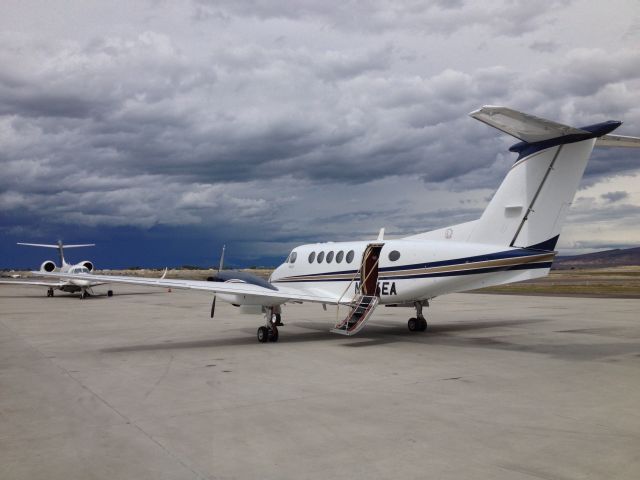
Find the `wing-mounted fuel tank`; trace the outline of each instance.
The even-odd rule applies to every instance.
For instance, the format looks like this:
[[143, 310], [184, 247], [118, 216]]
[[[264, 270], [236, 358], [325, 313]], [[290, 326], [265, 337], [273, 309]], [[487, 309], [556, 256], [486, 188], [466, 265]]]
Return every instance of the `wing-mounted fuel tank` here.
[[49, 260], [47, 260], [41, 264], [40, 269], [41, 272], [45, 272], [50, 273], [56, 270], [57, 269], [56, 265], [53, 261]]

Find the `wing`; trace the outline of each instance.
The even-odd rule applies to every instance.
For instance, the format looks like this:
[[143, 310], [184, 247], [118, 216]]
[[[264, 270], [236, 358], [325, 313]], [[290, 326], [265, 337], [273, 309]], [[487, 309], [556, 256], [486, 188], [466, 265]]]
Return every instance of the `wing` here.
[[[117, 283], [146, 286], [168, 288], [184, 289], [224, 294], [235, 295], [242, 297], [240, 303], [261, 305], [279, 304], [289, 302], [309, 302], [331, 304], [337, 304], [340, 298], [329, 292], [319, 289], [284, 287], [278, 287], [273, 290], [254, 284], [234, 282], [217, 282], [159, 278], [86, 274], [81, 274], [30, 272], [34, 275], [59, 278], [65, 280], [75, 279], [80, 280], [87, 280], [106, 283]], [[350, 304], [350, 299], [346, 298], [339, 303]]]
[[57, 288], [55, 287], [60, 287], [66, 284], [66, 282], [60, 281], [55, 282], [39, 281], [12, 280], [0, 280], [0, 284], [20, 285], [43, 286], [52, 287]]
[[[62, 287], [68, 284], [70, 282], [59, 280], [61, 281], [37, 281], [15, 280], [0, 280], [0, 284], [22, 285], [41, 286], [56, 288]], [[90, 286], [92, 287], [104, 284], [108, 282], [91, 282]]]
[[474, 118], [493, 127], [524, 141], [531, 143], [569, 135], [577, 134], [581, 135], [590, 134], [590, 132], [547, 120], [504, 107], [496, 106], [483, 106], [483, 107], [468, 114]]

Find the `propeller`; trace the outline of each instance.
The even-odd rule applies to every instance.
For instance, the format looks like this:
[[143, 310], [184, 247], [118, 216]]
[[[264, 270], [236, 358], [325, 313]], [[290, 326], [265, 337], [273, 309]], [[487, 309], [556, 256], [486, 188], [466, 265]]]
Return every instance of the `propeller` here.
[[216, 295], [214, 294], [212, 303], [211, 308], [210, 318], [214, 318], [216, 302]]
[[[224, 257], [224, 256], [226, 245], [223, 245], [219, 264], [218, 273], [219, 275], [223, 267]], [[216, 294], [214, 293], [211, 309], [210, 318], [214, 318], [216, 302], [216, 298], [217, 298]]]

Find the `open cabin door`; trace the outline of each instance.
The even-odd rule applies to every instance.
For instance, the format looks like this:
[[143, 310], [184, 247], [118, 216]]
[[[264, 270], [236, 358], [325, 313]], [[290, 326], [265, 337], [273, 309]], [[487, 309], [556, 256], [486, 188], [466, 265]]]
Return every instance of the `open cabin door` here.
[[350, 306], [350, 310], [346, 318], [337, 324], [331, 331], [345, 335], [353, 335], [360, 331], [372, 314], [379, 301], [379, 290], [378, 286], [379, 264], [380, 254], [384, 243], [372, 243], [367, 246], [363, 254], [361, 264], [359, 271], [359, 287], [353, 301]]
[[369, 244], [363, 254], [359, 277], [360, 277], [360, 294], [367, 296], [378, 296], [378, 272], [380, 253], [384, 243], [376, 243], [374, 244]]

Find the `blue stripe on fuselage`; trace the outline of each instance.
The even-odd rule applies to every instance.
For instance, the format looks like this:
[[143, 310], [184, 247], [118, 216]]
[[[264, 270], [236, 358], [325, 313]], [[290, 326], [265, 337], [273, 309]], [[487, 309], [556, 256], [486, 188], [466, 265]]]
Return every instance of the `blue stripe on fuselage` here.
[[[540, 250], [522, 249], [516, 249], [493, 253], [440, 261], [424, 263], [384, 267], [379, 269], [379, 276], [383, 277], [385, 272], [391, 272], [405, 270], [413, 270], [462, 264], [505, 259], [539, 255], [546, 252]], [[317, 273], [312, 273], [288, 277], [286, 278], [293, 280], [298, 277], [312, 277], [347, 274], [353, 275], [357, 273], [358, 269], [346, 270]], [[394, 277], [398, 279], [403, 277]], [[547, 252], [552, 254], [552, 251]]]
[[[523, 248], [518, 249], [441, 261], [400, 266], [385, 267], [379, 270], [379, 280], [408, 279], [453, 276], [488, 273], [501, 271], [544, 268], [549, 268], [552, 262], [534, 262], [512, 265], [502, 265], [473, 268], [470, 264], [491, 261], [538, 256], [545, 253], [553, 254], [553, 250], [548, 252]], [[357, 275], [359, 270], [345, 270], [347, 271], [327, 272], [286, 277], [273, 282], [276, 283], [309, 282], [323, 282], [350, 281], [355, 278], [336, 278], [337, 275]], [[437, 267], [454, 266], [461, 266], [461, 270], [451, 270], [443, 272], [422, 272], [426, 269]], [[385, 273], [391, 273], [405, 271], [405, 275], [385, 275]], [[472, 268], [462, 268], [467, 266]]]

